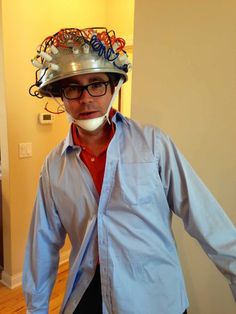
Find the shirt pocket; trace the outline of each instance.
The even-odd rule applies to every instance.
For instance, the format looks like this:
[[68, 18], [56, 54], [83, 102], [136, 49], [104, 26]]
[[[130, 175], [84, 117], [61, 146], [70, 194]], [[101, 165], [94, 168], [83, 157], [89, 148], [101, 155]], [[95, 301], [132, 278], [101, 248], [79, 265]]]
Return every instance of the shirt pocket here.
[[150, 203], [157, 188], [157, 167], [155, 162], [137, 162], [133, 163], [122, 163], [121, 189], [122, 197], [125, 203], [132, 205], [138, 205], [148, 203]]

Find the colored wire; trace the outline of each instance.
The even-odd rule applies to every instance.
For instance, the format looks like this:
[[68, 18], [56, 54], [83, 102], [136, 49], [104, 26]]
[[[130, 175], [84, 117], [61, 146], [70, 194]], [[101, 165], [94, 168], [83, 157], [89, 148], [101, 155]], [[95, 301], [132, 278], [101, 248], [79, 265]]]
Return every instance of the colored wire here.
[[115, 53], [112, 47], [110, 47], [107, 49], [106, 47], [96, 35], [93, 35], [93, 36], [91, 39], [90, 43], [94, 51], [98, 52], [98, 55], [101, 56], [103, 55], [106, 60], [110, 61], [114, 61], [119, 55], [119, 53]]
[[52, 53], [50, 48], [53, 44], [56, 47], [67, 48], [71, 48], [76, 45], [77, 46], [82, 46], [87, 43], [91, 45], [92, 49], [97, 52], [99, 56], [103, 56], [107, 60], [113, 63], [117, 68], [121, 69], [126, 72], [128, 72], [129, 64], [125, 64], [121, 65], [117, 60], [121, 53], [127, 55], [124, 50], [125, 46], [125, 40], [121, 38], [116, 38], [114, 30], [107, 31], [106, 27], [92, 27], [90, 28], [82, 29], [82, 30], [75, 28], [66, 28], [62, 29], [58, 32], [51, 36], [46, 37], [43, 41], [38, 48], [38, 54], [34, 59], [41, 63], [44, 67], [44, 71], [43, 75], [38, 78], [38, 69], [36, 72], [36, 83], [31, 86], [29, 90], [30, 95], [35, 96], [39, 98], [43, 98], [37, 90], [33, 91], [33, 87], [39, 87], [45, 74], [47, 73], [48, 67], [45, 67], [46, 65], [44, 58], [40, 56], [40, 52]]
[[55, 110], [57, 111], [52, 110], [48, 108], [48, 102], [47, 102], [44, 107], [44, 110], [50, 113], [55, 114], [61, 114], [65, 112], [64, 107], [63, 109], [63, 105], [58, 105], [57, 109]]

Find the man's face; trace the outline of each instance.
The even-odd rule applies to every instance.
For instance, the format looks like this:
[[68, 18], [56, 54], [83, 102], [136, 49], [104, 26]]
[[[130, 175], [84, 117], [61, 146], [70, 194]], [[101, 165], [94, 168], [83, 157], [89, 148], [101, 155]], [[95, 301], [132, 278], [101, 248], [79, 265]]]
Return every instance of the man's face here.
[[[85, 88], [80, 98], [74, 99], [67, 99], [62, 92], [62, 97], [65, 107], [66, 111], [75, 119], [82, 120], [87, 119], [91, 119], [96, 118], [102, 116], [106, 113], [108, 107], [112, 96], [110, 84], [108, 84], [107, 89], [105, 95], [96, 97], [91, 96]], [[68, 86], [76, 84], [80, 86], [84, 86], [89, 84], [109, 81], [108, 76], [104, 73], [93, 73], [89, 74], [79, 75], [63, 80], [62, 85], [64, 88]]]

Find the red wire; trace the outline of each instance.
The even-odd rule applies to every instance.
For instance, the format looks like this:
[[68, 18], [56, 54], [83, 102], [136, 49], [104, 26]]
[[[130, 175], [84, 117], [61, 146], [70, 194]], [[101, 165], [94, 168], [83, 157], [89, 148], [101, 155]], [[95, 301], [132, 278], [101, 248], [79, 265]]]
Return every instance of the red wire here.
[[[96, 30], [97, 29], [90, 28], [82, 29], [82, 30], [75, 28], [66, 28], [62, 29], [57, 33], [55, 35], [46, 37], [42, 43], [40, 47], [41, 50], [46, 50], [46, 49], [50, 44], [50, 42], [52, 42], [54, 46], [59, 47], [66, 48], [69, 46], [65, 43], [69, 40], [73, 40], [73, 44], [80, 45], [80, 43], [76, 40], [80, 37], [83, 36], [85, 39], [90, 40]], [[99, 33], [97, 33], [97, 38], [101, 41], [108, 47], [111, 45], [113, 46], [115, 42], [118, 46], [116, 50], [118, 52], [122, 51], [125, 46], [125, 40], [122, 38], [116, 38], [115, 35], [110, 36], [107, 31], [103, 31]]]

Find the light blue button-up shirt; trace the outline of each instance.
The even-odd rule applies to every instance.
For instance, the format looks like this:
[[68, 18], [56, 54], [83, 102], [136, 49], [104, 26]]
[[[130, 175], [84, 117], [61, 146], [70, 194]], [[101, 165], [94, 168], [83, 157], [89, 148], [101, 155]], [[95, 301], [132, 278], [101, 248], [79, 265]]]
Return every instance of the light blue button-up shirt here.
[[180, 314], [189, 306], [183, 277], [171, 228], [171, 218], [173, 213], [182, 218], [186, 231], [198, 241], [210, 258], [227, 278], [236, 300], [236, 229], [213, 197], [169, 138], [158, 129], [149, 126], [143, 127], [131, 120], [123, 117], [119, 112], [112, 118], [116, 126], [116, 132], [108, 147], [104, 178], [100, 199], [90, 174], [80, 157], [81, 148], [73, 145], [71, 134], [48, 155], [41, 172], [37, 197], [34, 209], [26, 253], [23, 280], [23, 286], [29, 313], [47, 314], [49, 299], [55, 280], [58, 267], [59, 253], [67, 233], [71, 242], [70, 267], [67, 285], [61, 313], [72, 314], [93, 277], [99, 256], [103, 305], [103, 314]]

